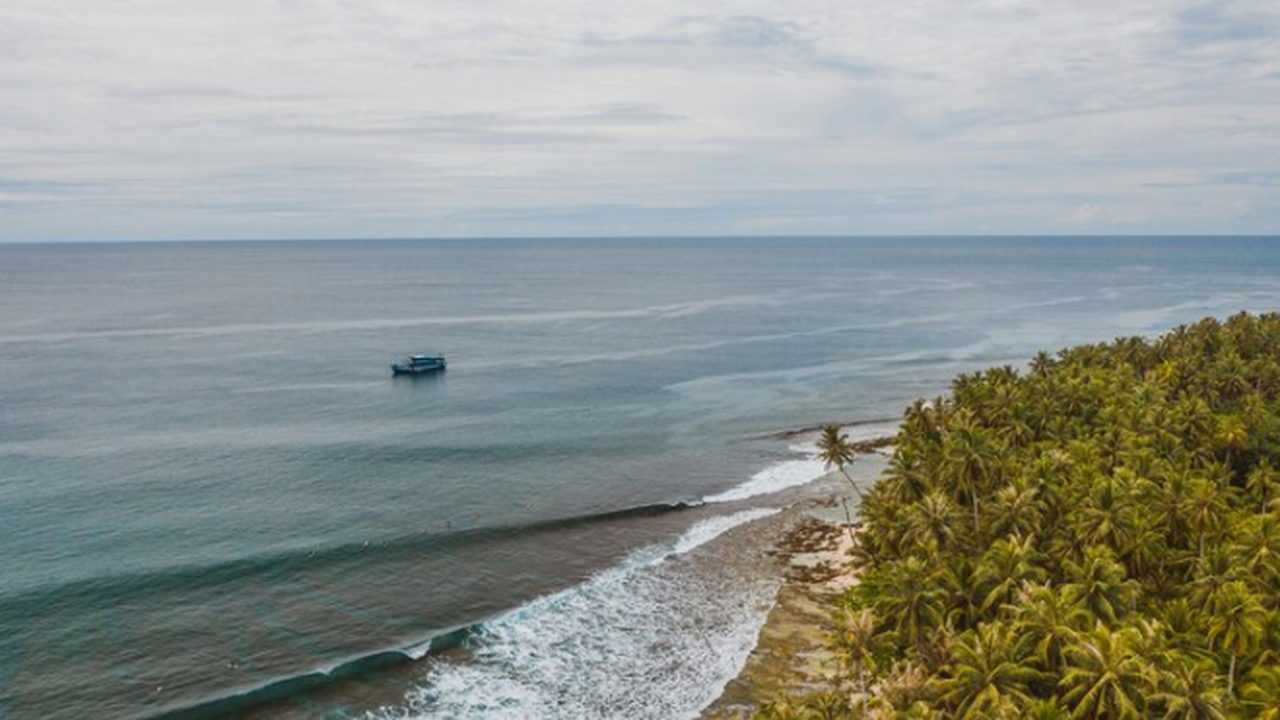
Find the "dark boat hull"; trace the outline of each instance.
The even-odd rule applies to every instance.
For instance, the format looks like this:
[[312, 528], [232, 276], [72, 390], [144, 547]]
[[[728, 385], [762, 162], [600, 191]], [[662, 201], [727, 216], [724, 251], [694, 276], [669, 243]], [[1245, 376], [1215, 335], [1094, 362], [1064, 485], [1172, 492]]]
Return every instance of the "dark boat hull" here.
[[391, 365], [392, 375], [411, 375], [426, 374], [438, 372], [445, 370], [446, 364], [442, 358], [439, 362], [417, 363], [410, 365], [396, 363]]

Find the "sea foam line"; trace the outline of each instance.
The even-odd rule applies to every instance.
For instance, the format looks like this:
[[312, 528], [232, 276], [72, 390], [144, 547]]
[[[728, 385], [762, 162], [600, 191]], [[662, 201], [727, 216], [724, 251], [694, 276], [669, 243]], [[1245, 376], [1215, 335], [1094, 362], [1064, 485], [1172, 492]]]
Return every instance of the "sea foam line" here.
[[718, 503], [738, 501], [757, 496], [775, 493], [786, 489], [803, 485], [818, 479], [826, 474], [828, 470], [824, 462], [817, 457], [817, 447], [811, 444], [800, 444], [789, 447], [793, 452], [804, 453], [806, 457], [783, 461], [767, 467], [754, 474], [750, 480], [723, 492], [706, 496], [703, 500], [707, 503]]
[[753, 647], [776, 590], [775, 580], [713, 577], [671, 559], [684, 556], [734, 528], [780, 512], [771, 508], [758, 508], [701, 521], [673, 543], [652, 546], [632, 554], [625, 562], [572, 588], [537, 599], [477, 629], [468, 661], [443, 661], [430, 672], [423, 686], [409, 693], [402, 707], [382, 709], [368, 718], [468, 718], [695, 718], [737, 673]]

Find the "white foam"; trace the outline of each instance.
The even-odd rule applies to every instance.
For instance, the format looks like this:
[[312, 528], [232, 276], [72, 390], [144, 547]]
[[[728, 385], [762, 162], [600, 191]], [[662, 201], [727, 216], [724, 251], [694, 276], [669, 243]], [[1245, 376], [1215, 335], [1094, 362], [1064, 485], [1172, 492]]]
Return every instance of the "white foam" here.
[[767, 467], [753, 475], [751, 479], [742, 484], [723, 492], [705, 497], [704, 501], [708, 503], [719, 503], [737, 501], [757, 496], [770, 494], [809, 483], [825, 475], [829, 471], [824, 462], [816, 457], [817, 448], [812, 445], [791, 446], [793, 451], [806, 453], [807, 457], [783, 461]]
[[384, 708], [369, 718], [549, 719], [558, 718], [680, 719], [697, 717], [741, 668], [754, 645], [777, 584], [747, 577], [740, 583], [708, 575], [668, 558], [684, 555], [733, 528], [779, 511], [770, 509], [755, 509], [702, 521], [672, 544], [652, 547], [631, 556], [628, 561], [573, 588], [535, 600], [479, 629], [470, 659], [461, 662], [443, 661], [431, 670], [423, 686], [409, 693], [402, 707]]
[[777, 514], [781, 510], [774, 508], [758, 508], [742, 511], [726, 516], [717, 517], [702, 521], [685, 533], [676, 543], [672, 551], [672, 555], [681, 555], [689, 552], [713, 540], [734, 527], [765, 517]]

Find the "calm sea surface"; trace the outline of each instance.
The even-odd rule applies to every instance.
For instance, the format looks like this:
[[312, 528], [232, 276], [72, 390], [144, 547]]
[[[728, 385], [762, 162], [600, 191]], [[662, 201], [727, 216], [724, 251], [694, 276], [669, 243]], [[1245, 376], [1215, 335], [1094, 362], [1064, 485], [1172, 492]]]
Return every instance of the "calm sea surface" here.
[[[783, 490], [821, 475], [821, 465], [779, 432], [827, 422], [867, 423], [864, 433], [885, 432], [912, 398], [940, 394], [957, 371], [1024, 361], [1035, 351], [1135, 334], [1151, 335], [1204, 316], [1280, 309], [1280, 247], [1264, 239], [1024, 239], [1008, 238], [248, 243], [0, 246], [0, 716], [16, 718], [171, 717], [686, 717], [697, 714], [742, 662], [772, 592], [731, 558], [708, 555], [722, 533], [768, 521]], [[446, 352], [450, 369], [437, 377], [392, 378], [387, 364], [403, 353]]]

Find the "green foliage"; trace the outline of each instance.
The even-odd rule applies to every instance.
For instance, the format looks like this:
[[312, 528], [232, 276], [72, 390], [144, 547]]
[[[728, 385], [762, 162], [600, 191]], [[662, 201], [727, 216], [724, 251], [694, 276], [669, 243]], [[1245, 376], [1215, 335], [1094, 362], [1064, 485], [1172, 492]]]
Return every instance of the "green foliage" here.
[[[1007, 367], [956, 377], [950, 396], [907, 408], [888, 472], [866, 496], [857, 557], [864, 582], [841, 601], [857, 631], [847, 638], [848, 666], [871, 691], [871, 703], [847, 704], [844, 717], [1067, 717], [1085, 720], [1136, 718], [1280, 718], [1280, 480], [1280, 315], [1241, 314], [1224, 321], [1209, 318], [1152, 341], [1133, 337], [1036, 356], [1025, 375]], [[913, 692], [900, 701], [887, 699], [903, 668], [911, 668]], [[843, 466], [838, 435], [829, 439], [829, 462]]]

